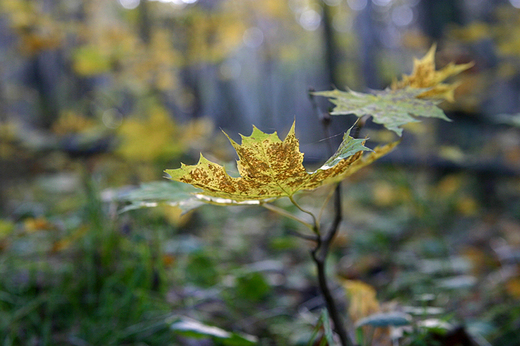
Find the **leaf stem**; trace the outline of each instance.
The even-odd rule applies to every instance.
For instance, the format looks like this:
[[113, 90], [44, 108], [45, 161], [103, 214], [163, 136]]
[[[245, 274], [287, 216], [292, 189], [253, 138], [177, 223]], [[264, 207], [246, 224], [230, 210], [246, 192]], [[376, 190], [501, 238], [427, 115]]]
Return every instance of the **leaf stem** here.
[[261, 206], [282, 216], [289, 218], [302, 224], [307, 227], [312, 231], [314, 232], [314, 226], [311, 224], [303, 220], [288, 212], [283, 209], [276, 206], [272, 204], [266, 203], [262, 203]]
[[318, 222], [321, 222], [321, 218], [324, 211], [330, 200], [334, 194], [335, 192], [335, 186], [328, 192], [327, 196], [324, 201], [318, 215]]
[[304, 209], [294, 200], [293, 196], [289, 196], [290, 201], [301, 211], [311, 216], [313, 220], [313, 225], [312, 230], [316, 235], [320, 236], [320, 232], [319, 229], [320, 229], [318, 221], [315, 215], [311, 212]]

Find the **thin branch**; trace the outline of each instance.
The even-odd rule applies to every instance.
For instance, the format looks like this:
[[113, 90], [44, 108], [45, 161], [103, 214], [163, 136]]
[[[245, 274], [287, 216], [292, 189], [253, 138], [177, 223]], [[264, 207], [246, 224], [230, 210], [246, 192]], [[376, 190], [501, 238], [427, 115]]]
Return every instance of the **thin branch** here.
[[288, 232], [289, 234], [300, 238], [306, 240], [317, 242], [318, 240], [318, 236], [316, 235], [310, 235], [304, 234], [294, 230], [288, 230]]
[[330, 243], [333, 239], [338, 230], [339, 224], [341, 223], [342, 219], [342, 206], [341, 189], [341, 185], [339, 182], [335, 189], [334, 202], [334, 209], [335, 217], [333, 223], [330, 228], [324, 239], [324, 242], [328, 242]]
[[326, 235], [322, 237], [319, 237], [317, 244], [311, 254], [317, 268], [319, 286], [326, 303], [327, 309], [334, 324], [334, 329], [340, 339], [342, 346], [353, 346], [354, 344], [348, 335], [342, 318], [339, 312], [327, 282], [326, 267], [326, 261], [330, 246], [339, 228], [340, 223], [342, 219], [341, 206], [341, 187], [339, 183], [335, 190], [335, 216], [333, 222]]
[[324, 211], [330, 200], [335, 192], [335, 188], [332, 188], [327, 195], [318, 214], [318, 222], [321, 223], [321, 218]]
[[318, 279], [319, 286], [326, 303], [327, 309], [329, 313], [330, 317], [333, 322], [335, 331], [338, 335], [342, 346], [354, 346], [354, 344], [351, 340], [347, 333], [343, 320], [338, 310], [335, 302], [330, 290], [328, 286], [326, 273], [325, 266], [325, 262], [313, 257], [317, 267]]
[[312, 231], [314, 232], [314, 226], [311, 224], [303, 220], [288, 212], [283, 209], [271, 204], [267, 203], [262, 203], [261, 206], [282, 216], [289, 218], [302, 224], [307, 227]]
[[313, 220], [313, 223], [314, 225], [312, 229], [315, 234], [320, 235], [319, 230], [319, 226], [318, 221], [315, 215], [311, 212], [304, 209], [294, 200], [293, 196], [289, 196], [290, 201], [301, 211], [311, 216]]
[[330, 246], [336, 235], [338, 231], [340, 224], [342, 220], [342, 214], [341, 191], [341, 186], [339, 182], [335, 188], [334, 199], [334, 218], [332, 223], [327, 232], [322, 236], [320, 247], [316, 249], [316, 255], [320, 257], [324, 261], [328, 253]]

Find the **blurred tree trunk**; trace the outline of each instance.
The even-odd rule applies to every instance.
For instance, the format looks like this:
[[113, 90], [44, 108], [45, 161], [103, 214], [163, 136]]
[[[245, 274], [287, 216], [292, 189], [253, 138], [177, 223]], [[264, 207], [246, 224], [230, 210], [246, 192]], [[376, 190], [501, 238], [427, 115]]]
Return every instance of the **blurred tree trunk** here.
[[50, 52], [40, 52], [30, 59], [28, 65], [28, 82], [29, 86], [37, 91], [39, 114], [40, 118], [37, 122], [43, 129], [49, 129], [57, 117], [59, 112], [57, 99], [55, 93], [55, 87], [57, 80], [54, 68], [49, 56]]
[[440, 40], [443, 35], [444, 27], [448, 24], [453, 23], [461, 25], [463, 24], [462, 15], [462, 5], [461, 0], [423, 0], [419, 2], [420, 19], [420, 23], [424, 33], [435, 41]]
[[365, 8], [360, 11], [356, 19], [356, 29], [358, 33], [360, 45], [360, 55], [362, 72], [366, 88], [375, 89], [379, 89], [381, 83], [377, 69], [377, 61], [376, 59], [379, 47], [378, 42], [378, 32], [376, 31], [376, 27], [373, 22], [373, 7], [372, 0], [367, 0], [367, 4]]
[[340, 79], [338, 76], [338, 57], [339, 55], [337, 46], [335, 40], [334, 30], [332, 24], [332, 17], [331, 10], [330, 6], [323, 2], [323, 31], [325, 47], [325, 53], [326, 71], [328, 82], [329, 83], [328, 87], [340, 87], [341, 85]]
[[219, 112], [220, 116], [216, 119], [218, 124], [224, 128], [227, 128], [235, 130], [246, 128], [249, 130], [251, 124], [246, 124], [245, 119], [245, 112], [242, 107], [241, 100], [239, 93], [236, 89], [237, 84], [232, 80], [223, 80], [217, 82], [219, 97], [222, 101], [216, 106], [219, 106]]
[[[200, 74], [202, 69], [201, 62], [201, 56], [208, 52], [208, 47], [194, 47], [193, 42], [195, 40], [192, 33], [196, 31], [191, 28], [198, 24], [194, 22], [193, 19], [185, 20], [184, 27], [185, 33], [184, 38], [185, 42], [184, 57], [183, 70], [181, 74], [184, 92], [191, 94], [192, 104], [188, 107], [186, 107], [182, 110], [191, 118], [196, 118], [201, 116], [202, 105], [200, 85], [201, 81]], [[204, 32], [205, 39], [203, 41], [209, 44], [211, 32]], [[210, 20], [209, 15], [206, 19]]]
[[260, 78], [258, 89], [263, 95], [263, 100], [261, 100], [260, 105], [264, 105], [258, 111], [258, 123], [267, 128], [276, 127], [276, 121], [277, 117], [275, 113], [276, 111], [274, 103], [274, 77], [273, 73], [276, 54], [274, 50], [275, 48], [271, 46], [265, 39], [262, 44], [262, 54], [260, 54], [260, 60], [261, 68], [263, 72]]
[[141, 40], [146, 44], [149, 44], [151, 36], [151, 26], [149, 10], [149, 1], [140, 1], [139, 6], [139, 32]]

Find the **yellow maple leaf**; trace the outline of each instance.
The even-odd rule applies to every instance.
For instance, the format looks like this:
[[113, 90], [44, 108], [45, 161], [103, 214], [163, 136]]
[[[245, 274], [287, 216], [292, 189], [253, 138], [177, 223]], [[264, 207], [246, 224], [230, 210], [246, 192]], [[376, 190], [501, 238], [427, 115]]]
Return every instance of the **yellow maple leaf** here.
[[456, 64], [452, 62], [440, 70], [435, 70], [435, 59], [436, 45], [434, 44], [422, 59], [414, 59], [414, 67], [411, 75], [403, 75], [402, 81], [393, 81], [391, 88], [394, 90], [409, 87], [421, 89], [426, 88], [430, 89], [416, 96], [420, 98], [431, 98], [444, 99], [451, 102], [454, 102], [454, 90], [458, 87], [458, 83], [441, 83], [448, 78], [468, 69], [473, 66], [473, 62], [465, 64]]
[[398, 143], [393, 143], [376, 149], [364, 158], [363, 151], [371, 150], [364, 146], [364, 139], [355, 139], [349, 136], [349, 130], [345, 135], [343, 141], [337, 151], [324, 165], [314, 172], [307, 172], [303, 165], [303, 155], [299, 150], [299, 142], [295, 135], [295, 123], [291, 128], [285, 139], [281, 141], [276, 132], [267, 134], [254, 127], [251, 136], [242, 136], [242, 145], [238, 144], [228, 137], [238, 155], [237, 167], [241, 177], [232, 177], [228, 175], [224, 167], [208, 160], [201, 155], [198, 164], [189, 166], [184, 164], [178, 169], [167, 169], [168, 178], [174, 180], [190, 184], [203, 190], [204, 195], [227, 201], [227, 203], [240, 202], [251, 200], [264, 200], [282, 197], [289, 197], [301, 190], [311, 190], [328, 183], [340, 181], [390, 151]]

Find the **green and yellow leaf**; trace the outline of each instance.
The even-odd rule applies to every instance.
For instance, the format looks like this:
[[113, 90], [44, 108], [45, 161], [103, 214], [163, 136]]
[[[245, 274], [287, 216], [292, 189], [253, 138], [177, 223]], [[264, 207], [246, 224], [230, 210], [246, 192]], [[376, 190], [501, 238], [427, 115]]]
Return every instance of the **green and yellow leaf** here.
[[351, 90], [346, 91], [334, 90], [330, 91], [316, 92], [315, 95], [327, 97], [336, 106], [330, 114], [335, 115], [355, 114], [358, 118], [367, 115], [371, 115], [375, 123], [381, 124], [390, 130], [401, 136], [402, 132], [401, 126], [409, 123], [418, 121], [412, 115], [416, 116], [440, 118], [449, 121], [445, 114], [437, 105], [438, 101], [417, 98], [419, 95], [424, 93], [425, 89], [414, 89], [409, 87], [404, 89], [392, 90], [376, 91], [372, 94], [356, 92]]
[[457, 83], [448, 84], [443, 82], [448, 78], [456, 75], [473, 66], [473, 63], [461, 64], [456, 64], [452, 62], [440, 70], [435, 70], [435, 59], [436, 45], [434, 44], [422, 59], [414, 59], [414, 67], [411, 75], [403, 75], [402, 80], [393, 82], [390, 89], [395, 90], [408, 88], [423, 89], [429, 89], [417, 95], [420, 98], [426, 98], [443, 99], [452, 102], [454, 101], [454, 91], [458, 85]]
[[284, 141], [280, 140], [276, 132], [267, 134], [254, 127], [251, 136], [242, 136], [242, 144], [237, 143], [228, 137], [239, 157], [237, 165], [241, 177], [231, 177], [221, 165], [211, 162], [201, 155], [199, 161], [196, 165], [188, 165], [182, 164], [180, 169], [165, 169], [169, 179], [190, 184], [203, 190], [199, 198], [215, 203], [231, 204], [254, 200], [259, 201], [291, 196], [302, 190], [312, 190], [320, 186], [342, 180], [391, 150], [395, 144], [377, 148], [369, 156], [363, 157], [363, 151], [370, 151], [364, 144], [364, 139], [355, 139], [349, 136], [350, 129], [344, 136], [343, 141], [337, 151], [324, 165], [314, 172], [307, 172], [303, 165], [303, 155], [299, 150], [299, 142], [295, 135], [295, 128], [294, 123]]

